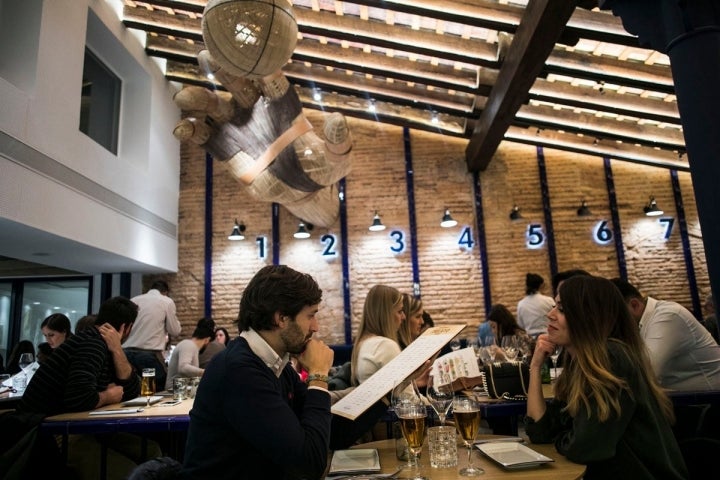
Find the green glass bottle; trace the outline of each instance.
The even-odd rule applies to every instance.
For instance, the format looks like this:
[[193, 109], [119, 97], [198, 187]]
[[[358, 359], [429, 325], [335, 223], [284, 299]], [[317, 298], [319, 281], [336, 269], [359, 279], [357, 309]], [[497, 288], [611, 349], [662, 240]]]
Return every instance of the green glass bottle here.
[[542, 382], [543, 384], [547, 384], [551, 383], [551, 379], [550, 368], [547, 361], [543, 363], [541, 370], [541, 376]]

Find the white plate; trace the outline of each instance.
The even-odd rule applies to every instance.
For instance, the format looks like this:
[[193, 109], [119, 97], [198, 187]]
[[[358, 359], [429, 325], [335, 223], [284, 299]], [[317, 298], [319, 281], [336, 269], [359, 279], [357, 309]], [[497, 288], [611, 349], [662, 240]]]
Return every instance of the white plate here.
[[509, 442], [496, 442], [477, 445], [478, 449], [491, 459], [506, 468], [511, 469], [532, 467], [541, 465], [548, 462], [553, 462], [554, 460], [535, 451], [522, 444]]
[[329, 473], [331, 474], [348, 473], [379, 472], [381, 468], [377, 449], [348, 449], [346, 450], [338, 450], [333, 453]]

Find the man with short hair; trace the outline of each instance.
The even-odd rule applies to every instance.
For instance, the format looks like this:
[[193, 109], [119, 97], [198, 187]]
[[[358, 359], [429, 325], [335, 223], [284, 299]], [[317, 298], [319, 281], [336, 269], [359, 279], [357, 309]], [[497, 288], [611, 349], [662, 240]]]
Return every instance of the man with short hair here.
[[137, 315], [137, 306], [127, 298], [115, 297], [103, 302], [98, 313], [95, 326], [71, 337], [60, 345], [38, 368], [27, 388], [18, 407], [22, 411], [42, 413], [48, 416], [61, 413], [85, 411], [137, 397], [140, 392], [140, 381], [122, 350], [121, 343], [131, 331]]
[[638, 322], [641, 335], [648, 349], [652, 365], [660, 383], [664, 388], [681, 391], [704, 390], [720, 390], [720, 347], [713, 339], [710, 334], [690, 312], [681, 305], [675, 302], [657, 300], [651, 297], [642, 295], [638, 289], [628, 282], [619, 278], [615, 278], [611, 280], [623, 295], [631, 314]]
[[169, 360], [167, 380], [164, 388], [169, 391], [173, 391], [173, 380], [176, 378], [189, 378], [202, 376], [204, 372], [204, 368], [200, 366], [199, 359], [199, 355], [203, 352], [215, 335], [214, 322], [210, 319], [203, 318], [199, 320], [191, 338], [183, 340], [176, 345]]
[[[113, 297], [102, 304], [98, 312], [95, 325], [74, 335], [61, 344], [40, 366], [30, 382], [18, 407], [18, 412], [39, 414], [49, 416], [62, 413], [86, 411], [138, 397], [140, 393], [140, 379], [127, 359], [121, 346], [122, 342], [132, 330], [138, 311], [137, 305], [124, 297]], [[139, 463], [147, 458], [142, 455], [141, 438], [127, 433], [109, 433], [96, 435], [86, 434], [70, 435], [67, 463], [74, 473], [73, 477], [82, 480], [98, 479], [101, 455], [106, 455], [108, 480], [126, 478]], [[162, 452], [156, 442], [148, 441], [147, 448], [149, 457], [158, 455]]]
[[151, 286], [147, 293], [132, 298], [131, 300], [138, 305], [139, 309], [137, 319], [131, 333], [123, 343], [123, 347], [130, 362], [139, 374], [145, 368], [155, 368], [156, 385], [164, 386], [166, 382], [167, 367], [165, 363], [164, 353], [168, 339], [179, 336], [181, 332], [181, 325], [177, 317], [175, 303], [169, 296], [169, 286], [164, 280], [156, 280]]
[[[238, 321], [240, 336], [219, 353], [208, 366], [199, 385], [191, 412], [183, 469], [179, 478], [248, 479], [280, 479], [321, 478], [327, 465], [331, 426], [330, 395], [327, 390], [328, 374], [333, 361], [333, 351], [321, 341], [311, 338], [319, 327], [316, 315], [322, 292], [313, 278], [283, 265], [263, 267], [249, 282], [242, 295]], [[308, 373], [307, 381], [303, 382], [288, 360], [294, 354]]]
[[533, 338], [547, 331], [547, 326], [548, 322], [547, 315], [553, 307], [555, 303], [552, 298], [541, 293], [541, 289], [544, 284], [544, 280], [542, 276], [534, 273], [526, 273], [526, 296], [519, 301], [517, 307], [517, 320], [519, 325], [526, 330], [527, 334]]

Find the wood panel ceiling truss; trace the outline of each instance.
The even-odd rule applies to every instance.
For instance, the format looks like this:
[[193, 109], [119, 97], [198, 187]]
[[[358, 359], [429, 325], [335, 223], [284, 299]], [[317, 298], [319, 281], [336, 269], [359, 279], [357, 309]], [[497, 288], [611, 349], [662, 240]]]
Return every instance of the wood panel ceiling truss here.
[[[297, 48], [283, 70], [296, 87], [305, 108], [311, 108], [469, 139], [467, 158], [469, 170], [484, 170], [502, 139], [683, 170], [689, 169], [667, 56], [639, 47], [636, 38], [625, 31], [619, 19], [602, 10], [576, 7], [577, 0], [396, 0], [293, 0], [299, 30]], [[200, 27], [205, 0], [125, 0], [123, 24], [146, 32], [146, 54], [166, 60], [166, 77], [173, 82], [218, 88], [198, 68], [196, 56], [204, 47]], [[368, 104], [374, 103], [375, 113], [367, 112]]]

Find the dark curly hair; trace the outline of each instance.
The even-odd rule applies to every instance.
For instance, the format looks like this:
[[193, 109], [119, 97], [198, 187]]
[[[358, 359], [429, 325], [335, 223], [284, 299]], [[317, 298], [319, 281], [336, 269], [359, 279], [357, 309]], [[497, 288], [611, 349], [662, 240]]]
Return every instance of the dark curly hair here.
[[322, 296], [322, 292], [317, 283], [310, 275], [298, 272], [285, 265], [273, 265], [265, 267], [258, 271], [245, 288], [240, 303], [239, 315], [237, 320], [239, 331], [245, 331], [251, 328], [257, 331], [271, 330], [275, 327], [274, 316], [276, 312], [294, 318], [303, 308], [320, 303]]

